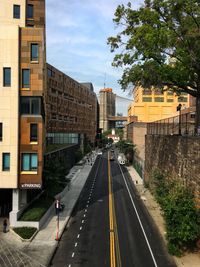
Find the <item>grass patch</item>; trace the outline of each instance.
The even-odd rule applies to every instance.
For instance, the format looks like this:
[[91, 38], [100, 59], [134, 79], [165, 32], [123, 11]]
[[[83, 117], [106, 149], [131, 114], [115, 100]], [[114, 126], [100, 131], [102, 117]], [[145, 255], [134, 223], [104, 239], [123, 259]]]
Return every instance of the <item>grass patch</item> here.
[[37, 230], [37, 228], [31, 227], [16, 227], [18, 228], [13, 228], [13, 231], [18, 234], [21, 238], [26, 239], [30, 239]]

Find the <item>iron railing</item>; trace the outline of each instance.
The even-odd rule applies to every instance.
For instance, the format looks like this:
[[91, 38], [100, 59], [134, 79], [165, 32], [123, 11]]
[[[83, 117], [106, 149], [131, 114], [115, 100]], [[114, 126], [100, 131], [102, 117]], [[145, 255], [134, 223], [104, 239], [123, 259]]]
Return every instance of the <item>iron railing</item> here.
[[189, 113], [181, 114], [181, 115], [160, 120], [153, 122], [147, 124], [147, 134], [152, 135], [195, 135], [195, 112], [191, 112]]

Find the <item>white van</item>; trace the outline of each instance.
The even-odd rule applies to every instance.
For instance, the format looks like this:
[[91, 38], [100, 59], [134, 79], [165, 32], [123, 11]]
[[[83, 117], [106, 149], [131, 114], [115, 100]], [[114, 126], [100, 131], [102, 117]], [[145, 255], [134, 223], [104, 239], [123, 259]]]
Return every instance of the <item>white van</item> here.
[[122, 153], [121, 152], [118, 156], [118, 161], [120, 165], [125, 165], [126, 161], [125, 155]]

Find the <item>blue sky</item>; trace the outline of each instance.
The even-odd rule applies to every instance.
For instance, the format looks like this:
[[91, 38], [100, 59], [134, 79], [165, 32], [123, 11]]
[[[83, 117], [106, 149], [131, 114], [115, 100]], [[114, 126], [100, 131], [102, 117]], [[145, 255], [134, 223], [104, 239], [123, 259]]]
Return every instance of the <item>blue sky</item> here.
[[[109, 87], [113, 88], [114, 93], [126, 97], [128, 96], [128, 92], [124, 93], [120, 88], [120, 86], [117, 81], [121, 78], [122, 70], [114, 68], [111, 65], [114, 54], [110, 52], [110, 48], [107, 44], [107, 38], [116, 34], [114, 23], [112, 21], [117, 6], [120, 4], [127, 4], [128, 0], [59, 0], [46, 0], [46, 6], [47, 46], [47, 61], [51, 64], [79, 82], [92, 82], [96, 93], [98, 93], [100, 89], [104, 87], [104, 82], [108, 88]], [[132, 3], [134, 8], [138, 7], [144, 0], [136, 0]]]

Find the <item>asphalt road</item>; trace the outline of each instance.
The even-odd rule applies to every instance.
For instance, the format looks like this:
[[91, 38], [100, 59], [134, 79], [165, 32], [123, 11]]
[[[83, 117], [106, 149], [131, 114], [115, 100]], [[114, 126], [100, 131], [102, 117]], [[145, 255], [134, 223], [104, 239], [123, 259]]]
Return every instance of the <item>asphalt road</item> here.
[[167, 253], [164, 245], [151, 218], [139, 197], [126, 169], [121, 167], [116, 161], [109, 161], [106, 152], [101, 156], [99, 156], [94, 165], [73, 212], [70, 222], [64, 232], [55, 254], [51, 262], [51, 266], [60, 267], [77, 267], [79, 266], [96, 267], [174, 267], [175, 265]]

